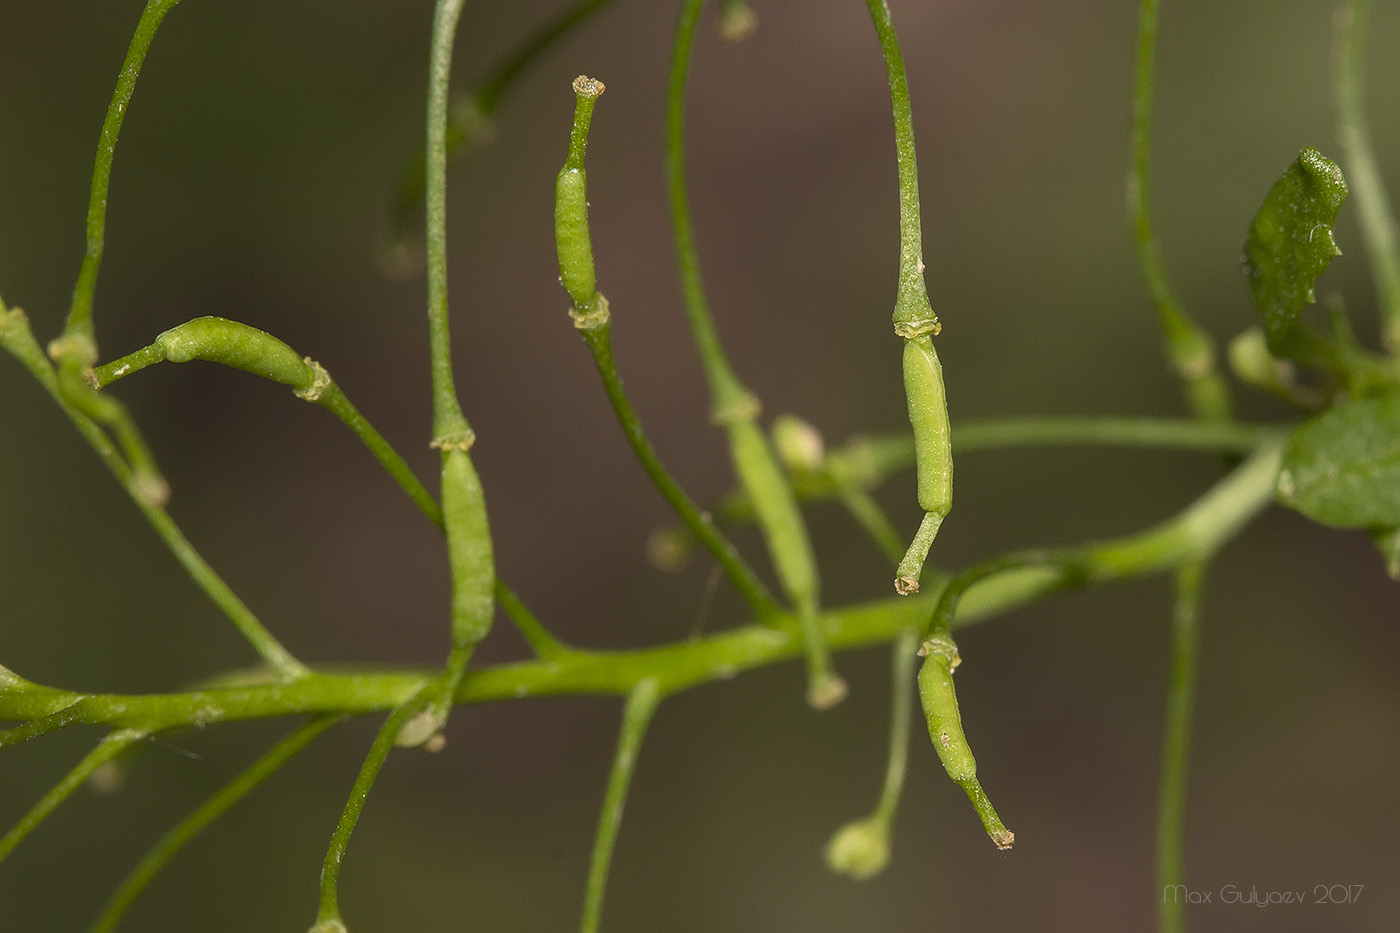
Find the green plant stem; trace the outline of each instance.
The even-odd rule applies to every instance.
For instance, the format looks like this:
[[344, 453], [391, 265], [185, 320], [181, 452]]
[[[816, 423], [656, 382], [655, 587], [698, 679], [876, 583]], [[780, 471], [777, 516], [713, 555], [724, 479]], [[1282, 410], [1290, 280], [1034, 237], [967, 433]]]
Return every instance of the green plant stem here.
[[[1174, 886], [1184, 884], [1184, 857], [1185, 819], [1192, 713], [1194, 705], [1198, 657], [1200, 595], [1205, 563], [1197, 562], [1183, 567], [1174, 574], [1176, 590], [1172, 621], [1171, 660], [1165, 717], [1161, 782], [1159, 794], [1156, 859], [1158, 890], [1165, 892]], [[1181, 933], [1185, 928], [1185, 899], [1163, 897], [1160, 903], [1158, 926], [1159, 933]]]
[[[0, 719], [36, 719], [77, 703], [77, 722], [155, 731], [186, 725], [305, 713], [341, 712], [356, 714], [384, 711], [409, 701], [431, 675], [420, 671], [375, 670], [345, 673], [317, 672], [290, 683], [268, 683], [259, 675], [242, 675], [187, 693], [138, 695], [80, 694], [36, 686], [32, 696], [25, 687], [0, 693]], [[800, 656], [804, 649], [791, 622], [780, 631], [754, 624], [698, 639], [633, 651], [599, 652], [575, 650], [560, 658], [502, 664], [467, 672], [454, 700], [460, 704], [567, 694], [625, 695], [645, 678], [654, 677], [665, 695]], [[1213, 554], [1272, 500], [1282, 443], [1266, 442], [1228, 476], [1176, 516], [1137, 534], [1098, 542], [1079, 549], [1084, 563], [1075, 584], [1102, 583], [1177, 569]], [[826, 611], [823, 620], [832, 649], [844, 650], [892, 641], [905, 628], [923, 625], [933, 611], [946, 577], [931, 581], [922, 595]], [[951, 624], [954, 630], [1031, 602], [1065, 585], [1064, 573], [1057, 568], [1027, 567], [999, 572], [968, 589]]]
[[82, 334], [90, 340], [93, 336], [92, 311], [97, 278], [105, 243], [105, 222], [111, 171], [117, 139], [147, 52], [165, 15], [180, 0], [149, 0], [141, 15], [123, 63], [100, 133], [93, 171], [86, 223], [86, 246], [65, 331], [69, 334]]
[[328, 728], [344, 719], [339, 715], [323, 715], [312, 719], [284, 738], [248, 768], [220, 789], [161, 838], [124, 879], [102, 910], [92, 928], [92, 933], [111, 933], [115, 931], [130, 907], [149, 884], [183, 847]]
[[456, 30], [464, 0], [438, 0], [435, 9], [431, 44], [427, 111], [426, 174], [426, 231], [428, 303], [434, 438], [440, 442], [470, 444], [470, 428], [460, 406], [454, 383], [451, 360], [448, 302], [446, 236], [446, 135], [448, 98], [452, 56]]
[[628, 694], [604, 801], [599, 817], [591, 860], [580, 929], [584, 933], [595, 933], [599, 928], [603, 900], [612, 857], [630, 784], [634, 773], [641, 745], [656, 708], [664, 697], [655, 678], [647, 678], [637, 683]]
[[[441, 528], [442, 524], [441, 510], [436, 500], [416, 476], [403, 458], [358, 410], [325, 370], [307, 359], [302, 362], [304, 377], [294, 382], [272, 376], [265, 370], [207, 356], [195, 356], [190, 359], [209, 359], [282, 382], [295, 388], [299, 397], [312, 402], [329, 411], [356, 435], [380, 464], [428, 518]], [[162, 340], [96, 368], [94, 374], [98, 387], [102, 388], [157, 363], [170, 359]], [[294, 355], [291, 349], [271, 335], [263, 334], [274, 344]], [[225, 323], [234, 328], [252, 328], [219, 319], [200, 319]], [[176, 328], [166, 334], [178, 332], [181, 328]], [[183, 357], [172, 362], [185, 362]], [[318, 374], [322, 381], [315, 381]]]
[[666, 162], [672, 221], [685, 306], [690, 326], [710, 388], [712, 420], [723, 423], [730, 412], [752, 410], [757, 403], [730, 366], [713, 321], [701, 276], [686, 182], [685, 151], [685, 96], [689, 58], [703, 0], [683, 0], [675, 31], [667, 92], [666, 121], [667, 125]]
[[914, 685], [914, 658], [918, 641], [916, 630], [912, 628], [903, 631], [895, 641], [892, 653], [891, 704], [889, 743], [886, 772], [882, 788], [882, 794], [872, 816], [885, 827], [886, 834], [890, 833], [902, 793], [907, 767], [911, 713], [911, 695]]
[[1364, 106], [1364, 53], [1370, 15], [1370, 0], [1352, 0], [1338, 9], [1335, 63], [1335, 92], [1338, 117], [1338, 137], [1344, 153], [1348, 186], [1359, 207], [1363, 239], [1370, 259], [1381, 312], [1383, 345], [1393, 354], [1400, 354], [1400, 247], [1397, 243], [1396, 221], [1376, 162]]
[[836, 479], [836, 495], [848, 512], [873, 541], [889, 561], [896, 564], [903, 558], [905, 545], [885, 512], [866, 490], [847, 479]]
[[0, 839], [0, 863], [4, 860], [14, 848], [100, 767], [113, 759], [125, 749], [146, 737], [147, 733], [139, 730], [120, 728], [106, 735], [99, 742], [73, 769], [45, 793], [41, 799]]
[[[955, 454], [1026, 447], [1095, 446], [1194, 451], [1206, 453], [1247, 454], [1264, 441], [1286, 435], [1288, 427], [1188, 420], [1106, 418], [1094, 416], [998, 419], [958, 423], [952, 427], [951, 443]], [[827, 453], [824, 473], [814, 475], [796, 489], [799, 499], [810, 500], [840, 497], [844, 482], [865, 490], [875, 489], [891, 477], [916, 465], [913, 435], [907, 433], [876, 436], [855, 436]], [[752, 507], [741, 490], [726, 495], [714, 511], [716, 521], [722, 525], [753, 519]], [[838, 472], [845, 477], [840, 483], [829, 476]]]
[[454, 697], [475, 648], [488, 634], [494, 618], [494, 555], [482, 485], [468, 452], [475, 438], [462, 411], [453, 381], [450, 347], [446, 241], [446, 158], [447, 108], [453, 46], [464, 0], [438, 0], [433, 19], [427, 108], [426, 213], [428, 308], [433, 406], [433, 445], [441, 450], [441, 508], [452, 582], [451, 647], [442, 677], [431, 685], [422, 716], [394, 739], [400, 744], [438, 743]]
[[812, 545], [793, 492], [765, 436], [754, 423], [759, 411], [758, 399], [737, 379], [725, 356], [705, 297], [686, 188], [684, 153], [684, 108], [688, 62], [703, 0], [684, 0], [676, 24], [667, 94], [666, 160], [673, 228], [688, 318], [710, 389], [711, 419], [728, 434], [731, 461], [740, 484], [755, 506], [756, 515], [780, 583], [795, 608], [804, 638], [808, 675], [808, 702], [816, 708], [829, 708], [845, 697], [846, 684], [832, 669], [820, 617], [820, 581]]
[[573, 649], [562, 643], [549, 632], [512, 589], [497, 576], [494, 586], [494, 598], [518, 629], [538, 658], [545, 660], [556, 659], [572, 653]]
[[897, 36], [886, 0], [867, 0], [867, 6], [877, 34], [886, 68], [893, 113], [899, 186], [900, 230], [899, 281], [893, 318], [896, 334], [909, 340], [925, 333], [938, 333], [938, 320], [930, 305], [924, 281], [924, 266], [922, 254], [919, 188], [911, 105], [906, 72]]
[[609, 323], [605, 321], [599, 326], [579, 329], [589, 347], [612, 408], [634, 453], [650, 480], [695, 539], [704, 545], [723, 569], [726, 575], [759, 619], [773, 618], [780, 611], [767, 590], [728, 539], [719, 532], [709, 514], [702, 511], [677, 483], [661, 461], [647, 437], [624, 389], [612, 352]]
[[294, 658], [263, 625], [189, 542], [166, 511], [138, 494], [132, 487], [132, 471], [113, 446], [107, 435], [89, 418], [73, 406], [59, 388], [57, 375], [35, 340], [21, 311], [0, 309], [0, 341], [26, 368], [51, 396], [130, 495], [136, 505], [190, 577], [226, 615], [264, 661], [283, 679], [294, 679], [307, 673], [307, 668]]
[[[582, 0], [565, 8], [525, 39], [502, 59], [490, 68], [474, 88], [453, 96], [446, 136], [446, 154], [450, 158], [467, 146], [480, 140], [483, 126], [489, 127], [503, 96], [525, 71], [559, 41], [592, 16], [611, 4], [614, 0]], [[395, 213], [399, 230], [406, 233], [412, 215], [423, 202], [425, 186], [425, 152], [419, 151], [401, 176]]]
[[1154, 76], [1160, 0], [1141, 0], [1139, 7], [1131, 138], [1132, 160], [1127, 187], [1127, 199], [1139, 261], [1157, 311], [1169, 359], [1184, 383], [1193, 412], [1208, 420], [1229, 421], [1232, 417], [1228, 388], [1217, 370], [1215, 344], [1206, 331], [1188, 315], [1169, 287], [1159, 243], [1153, 229], [1150, 205], [1151, 129], [1153, 110]]
[[349, 841], [375, 780], [404, 725], [423, 708], [424, 683], [420, 680], [410, 699], [392, 710], [379, 730], [354, 783], [349, 797], [334, 831], [322, 866], [319, 906], [316, 923], [329, 925], [341, 920], [338, 899], [338, 876]]
[[[301, 396], [328, 410], [352, 431], [428, 519], [441, 530], [445, 528], [441, 507], [398, 452], [363, 416], [334, 381], [321, 369], [327, 380], [315, 397]], [[497, 580], [494, 587], [497, 598], [539, 656], [544, 657], [566, 650], [543, 627], [503, 582]], [[158, 342], [98, 368], [95, 372], [99, 386], [104, 386], [168, 358]]]
[[887, 73], [895, 132], [900, 212], [900, 254], [897, 293], [892, 317], [895, 333], [904, 340], [903, 367], [904, 383], [916, 454], [918, 502], [926, 513], [916, 534], [897, 564], [894, 587], [903, 596], [918, 591], [921, 572], [934, 539], [952, 506], [950, 426], [941, 364], [930, 338], [941, 331], [941, 325], [930, 304], [924, 279], [919, 190], [911, 105], [906, 70], [888, 5], [884, 0], [867, 0], [867, 6], [879, 41]]

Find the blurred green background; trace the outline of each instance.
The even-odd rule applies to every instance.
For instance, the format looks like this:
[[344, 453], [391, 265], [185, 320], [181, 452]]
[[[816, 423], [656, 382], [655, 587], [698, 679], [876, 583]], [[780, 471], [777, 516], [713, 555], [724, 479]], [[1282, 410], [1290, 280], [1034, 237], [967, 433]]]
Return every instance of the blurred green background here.
[[[884, 766], [888, 651], [840, 656], [852, 697], [825, 715], [807, 710], [796, 663], [695, 691], [664, 704], [647, 740], [623, 826], [603, 917], [609, 931], [1148, 929], [1155, 914], [1153, 833], [1170, 585], [1155, 579], [1058, 597], [963, 633], [958, 692], [984, 784], [1018, 838], [1014, 852], [997, 853], [925, 741], [917, 737], [890, 869], [865, 884], [828, 875], [819, 854], [831, 831], [873, 806]], [[549, 53], [503, 101], [495, 143], [454, 164], [448, 184], [456, 368], [488, 496], [500, 572], [561, 637], [588, 647], [655, 644], [744, 621], [739, 601], [700, 563], [673, 577], [648, 568], [642, 543], [669, 516], [624, 447], [555, 278], [551, 181], [564, 155], [576, 73], [604, 79], [588, 162], [600, 286], [612, 302], [618, 363], [655, 444], [698, 500], [714, 501], [732, 482], [680, 307], [664, 199], [662, 93], [675, 3], [618, 2]], [[193, 316], [216, 313], [263, 327], [325, 364], [370, 419], [431, 477], [423, 281], [387, 278], [374, 264], [400, 170], [421, 137], [430, 4], [189, 0], [170, 13], [147, 62], [117, 150], [96, 322], [106, 360]], [[1129, 241], [1123, 196], [1136, 5], [1112, 1], [896, 3], [918, 129], [927, 263], [954, 420], [1029, 413], [1182, 414]], [[1273, 509], [1224, 551], [1208, 578], [1187, 846], [1189, 887], [1307, 891], [1305, 907], [1193, 907], [1195, 930], [1392, 930], [1400, 902], [1397, 594], [1364, 536], [1324, 530]], [[893, 147], [884, 72], [863, 3], [756, 0], [760, 31], [734, 48], [704, 29], [692, 64], [690, 179], [707, 285], [736, 369], [773, 413], [798, 411], [832, 439], [905, 426], [897, 342], [888, 327], [897, 253]], [[445, 651], [446, 575], [438, 537], [333, 419], [268, 383], [199, 363], [152, 369], [120, 385], [174, 486], [171, 509], [195, 543], [294, 652], [310, 662], [435, 663]], [[355, 835], [340, 883], [352, 930], [558, 931], [574, 927], [620, 704], [558, 698], [458, 710], [444, 753], [391, 758]], [[164, 691], [251, 661], [251, 653], [188, 580], [47, 398], [9, 358], [0, 359], [0, 662], [42, 683], [102, 691]], [[1305, 144], [1336, 156], [1328, 80], [1333, 8], [1324, 2], [1187, 2], [1163, 9], [1153, 196], [1171, 279], [1187, 305], [1221, 341], [1252, 322], [1236, 259], [1248, 220], [1270, 184]], [[140, 2], [0, 3], [0, 295], [29, 312], [41, 341], [59, 332], [80, 256], [92, 147]], [[322, 851], [376, 723], [335, 729], [189, 847], [134, 907], [129, 930], [300, 931], [312, 920]], [[80, 791], [0, 868], [0, 929], [81, 930], [150, 842], [288, 729], [260, 722], [160, 737], [131, 758], [115, 796]], [[953, 568], [1009, 548], [1126, 533], [1177, 510], [1220, 475], [1219, 461], [1197, 455], [1031, 450], [960, 458], [956, 507], [933, 556]], [[890, 570], [837, 509], [812, 508], [829, 605], [886, 597]], [[80, 757], [97, 733], [74, 730], [6, 751], [0, 764], [0, 821], [8, 825]], [[562, 3], [469, 4], [458, 43], [459, 84], [481, 73]], [[1400, 60], [1380, 53], [1400, 31], [1400, 12], [1376, 10], [1370, 68], [1376, 149], [1393, 190], [1400, 191], [1400, 123], [1388, 109]], [[1345, 253], [1318, 289], [1344, 293], [1362, 334], [1374, 340], [1374, 299], [1351, 207], [1337, 232]], [[918, 523], [911, 476], [880, 494], [904, 530]], [[523, 656], [523, 643], [503, 624], [478, 654], [483, 662]], [[1365, 885], [1356, 905], [1313, 905], [1315, 885]], [[1286, 415], [1266, 399], [1240, 394], [1245, 417]]]

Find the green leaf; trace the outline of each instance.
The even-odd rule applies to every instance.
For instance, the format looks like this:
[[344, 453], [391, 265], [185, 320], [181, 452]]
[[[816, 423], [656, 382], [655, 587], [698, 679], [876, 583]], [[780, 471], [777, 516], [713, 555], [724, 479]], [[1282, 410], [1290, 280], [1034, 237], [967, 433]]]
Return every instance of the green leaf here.
[[1311, 420], [1293, 433], [1285, 452], [1276, 487], [1279, 501], [1318, 522], [1335, 527], [1384, 529], [1400, 526], [1400, 395], [1394, 394], [1352, 402], [1333, 409]]
[[1263, 320], [1268, 347], [1277, 354], [1297, 326], [1304, 306], [1315, 301], [1314, 282], [1340, 252], [1333, 237], [1333, 226], [1348, 189], [1339, 167], [1311, 147], [1305, 149], [1268, 192], [1253, 220], [1241, 259], [1255, 304]]

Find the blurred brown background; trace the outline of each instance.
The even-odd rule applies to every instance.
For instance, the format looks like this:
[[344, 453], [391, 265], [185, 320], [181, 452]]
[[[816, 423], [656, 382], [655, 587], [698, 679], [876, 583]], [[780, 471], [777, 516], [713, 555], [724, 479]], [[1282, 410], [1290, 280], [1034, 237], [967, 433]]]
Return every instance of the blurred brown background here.
[[[1060, 597], [964, 633], [958, 691], [984, 783], [1019, 840], [1013, 853], [996, 853], [926, 742], [917, 737], [890, 869], [866, 884], [828, 875], [819, 852], [834, 828], [870, 809], [884, 768], [887, 650], [841, 656], [853, 695], [826, 715], [807, 710], [796, 663], [672, 699], [649, 735], [625, 817], [603, 917], [609, 931], [1147, 929], [1154, 918], [1153, 830], [1170, 587], [1155, 579]], [[504, 100], [496, 143], [453, 165], [449, 213], [456, 368], [488, 496], [501, 576], [566, 640], [593, 647], [653, 644], [744, 621], [724, 585], [708, 603], [708, 566], [666, 577], [647, 567], [641, 545], [668, 514], [630, 457], [568, 316], [553, 264], [550, 186], [565, 149], [576, 73], [605, 80], [588, 159], [595, 247], [624, 377], [658, 448], [697, 499], [713, 502], [731, 483], [679, 302], [661, 169], [663, 87], [675, 3], [619, 2], [548, 54]], [[121, 355], [191, 316], [219, 313], [265, 328], [323, 362], [370, 418], [431, 477], [422, 281], [384, 278], [371, 260], [401, 167], [421, 135], [430, 4], [190, 0], [171, 12], [148, 58], [118, 149], [96, 318], [104, 359]], [[1135, 14], [1130, 2], [895, 3], [916, 110], [929, 278], [954, 419], [1030, 413], [1181, 414], [1130, 246], [1123, 198]], [[1363, 536], [1322, 530], [1274, 509], [1223, 552], [1208, 579], [1187, 856], [1192, 889], [1306, 890], [1307, 907], [1195, 907], [1195, 930], [1392, 930], [1400, 898], [1396, 589]], [[897, 254], [893, 147], [885, 76], [863, 3], [756, 0], [760, 31], [734, 48], [704, 28], [692, 66], [690, 179], [707, 285], [735, 367], [773, 413], [801, 412], [832, 439], [905, 425], [896, 340], [888, 329]], [[437, 535], [334, 420], [271, 384], [198, 363], [156, 368], [120, 385], [175, 487], [171, 510], [204, 553], [293, 651], [311, 662], [436, 663], [445, 650], [446, 576]], [[396, 754], [365, 812], [341, 878], [352, 930], [554, 931], [574, 927], [619, 708], [613, 700], [555, 699], [459, 710], [442, 755]], [[0, 359], [0, 662], [41, 683], [108, 691], [164, 691], [249, 661], [252, 653], [182, 574], [105, 471], [16, 364]], [[1248, 219], [1269, 185], [1304, 144], [1336, 154], [1327, 74], [1333, 9], [1323, 2], [1166, 3], [1160, 49], [1154, 199], [1172, 281], [1186, 303], [1222, 341], [1252, 321], [1236, 258]], [[92, 148], [140, 3], [0, 3], [0, 295], [29, 312], [43, 341], [59, 331], [80, 257]], [[375, 724], [365, 720], [326, 736], [182, 853], [131, 913], [131, 930], [302, 931], [313, 916], [321, 854]], [[151, 841], [287, 730], [287, 723], [257, 723], [162, 737], [131, 760], [119, 795], [79, 792], [0, 868], [0, 928], [19, 931], [80, 930]], [[1179, 509], [1220, 473], [1213, 457], [1097, 451], [1027, 451], [960, 458], [957, 505], [933, 556], [953, 568], [1008, 548], [1125, 533]], [[819, 506], [810, 512], [831, 605], [886, 596], [889, 569], [840, 512]], [[97, 737], [75, 730], [6, 751], [0, 764], [0, 822], [10, 825]], [[562, 3], [469, 4], [457, 50], [459, 84], [480, 73]], [[1376, 11], [1371, 76], [1376, 145], [1394, 191], [1400, 191], [1400, 124], [1387, 109], [1400, 60], [1379, 54], [1400, 31], [1394, 8]], [[1350, 207], [1338, 233], [1345, 253], [1319, 290], [1340, 290], [1370, 340], [1375, 303]], [[909, 476], [881, 494], [905, 531], [918, 521]], [[1313, 906], [1315, 885], [1366, 885], [1355, 906]], [[479, 654], [482, 662], [522, 656], [522, 642], [503, 624]], [[1282, 417], [1271, 402], [1240, 395], [1246, 417]]]

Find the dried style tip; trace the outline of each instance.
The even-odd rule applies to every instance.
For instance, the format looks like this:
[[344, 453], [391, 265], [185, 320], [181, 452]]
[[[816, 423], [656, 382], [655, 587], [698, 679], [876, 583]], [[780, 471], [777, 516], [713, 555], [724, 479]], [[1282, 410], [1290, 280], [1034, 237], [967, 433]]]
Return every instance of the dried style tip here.
[[807, 696], [807, 702], [813, 708], [819, 710], [826, 710], [834, 707], [844, 700], [848, 693], [848, 687], [844, 679], [833, 673], [829, 673], [811, 684]]
[[573, 80], [572, 86], [575, 93], [580, 96], [595, 99], [603, 94], [606, 88], [602, 81], [581, 74]]

